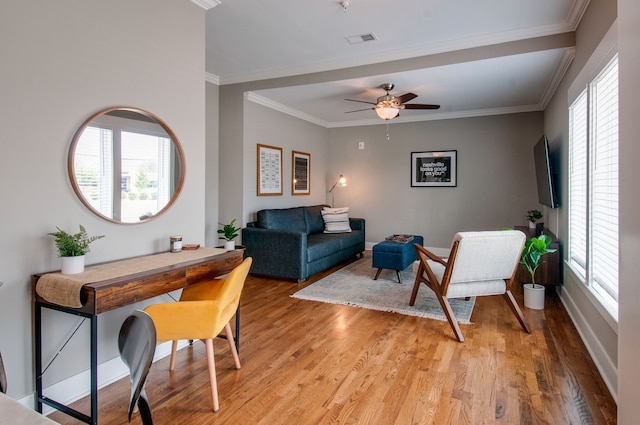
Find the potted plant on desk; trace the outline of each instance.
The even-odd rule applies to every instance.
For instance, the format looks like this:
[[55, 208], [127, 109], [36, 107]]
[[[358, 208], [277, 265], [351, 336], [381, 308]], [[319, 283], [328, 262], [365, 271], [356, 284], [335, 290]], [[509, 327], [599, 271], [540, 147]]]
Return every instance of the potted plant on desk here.
[[89, 236], [84, 227], [80, 225], [80, 231], [74, 234], [70, 234], [56, 226], [57, 232], [47, 233], [55, 238], [55, 243], [58, 250], [58, 256], [62, 258], [62, 265], [61, 272], [64, 274], [72, 274], [84, 272], [85, 260], [85, 256], [90, 250], [88, 245], [96, 240], [104, 237], [104, 235], [96, 236]]
[[525, 268], [531, 277], [531, 283], [524, 283], [524, 301], [525, 307], [536, 309], [544, 309], [544, 302], [545, 286], [535, 283], [535, 273], [537, 269], [543, 262], [542, 256], [546, 254], [555, 252], [557, 250], [548, 248], [552, 240], [550, 236], [542, 234], [534, 238], [529, 239], [525, 243], [521, 257], [520, 262]]
[[242, 228], [235, 228], [235, 219], [232, 219], [230, 223], [224, 225], [220, 225], [223, 227], [216, 232], [221, 235], [219, 238], [225, 240], [224, 248], [230, 250], [235, 249], [235, 239], [238, 235], [238, 233]]

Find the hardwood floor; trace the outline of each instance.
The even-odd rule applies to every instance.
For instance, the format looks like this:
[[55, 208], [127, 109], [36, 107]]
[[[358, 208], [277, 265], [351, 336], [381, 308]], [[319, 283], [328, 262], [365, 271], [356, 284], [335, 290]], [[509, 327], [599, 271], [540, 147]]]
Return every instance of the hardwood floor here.
[[[289, 296], [306, 285], [291, 282], [248, 277], [242, 299], [241, 370], [236, 370], [226, 341], [220, 339], [214, 342], [221, 411], [212, 411], [204, 344], [198, 342], [178, 352], [175, 372], [168, 372], [168, 357], [152, 365], [146, 387], [156, 424], [482, 424], [615, 424], [617, 407], [559, 300], [547, 297], [544, 310], [522, 309], [533, 332], [525, 334], [501, 296], [478, 298], [472, 317], [473, 325], [460, 325], [466, 342], [457, 343], [448, 323], [397, 314], [295, 299]], [[127, 424], [127, 409], [130, 386], [127, 377], [99, 391], [99, 425]], [[80, 423], [56, 411], [49, 417], [63, 424]], [[519, 305], [523, 305], [521, 291], [515, 289]], [[141, 424], [139, 416], [135, 412], [131, 424]], [[406, 282], [408, 302], [413, 282]], [[75, 405], [87, 409], [87, 400], [81, 400]], [[308, 284], [323, 277], [326, 273], [313, 278]], [[372, 261], [367, 255], [360, 261]]]

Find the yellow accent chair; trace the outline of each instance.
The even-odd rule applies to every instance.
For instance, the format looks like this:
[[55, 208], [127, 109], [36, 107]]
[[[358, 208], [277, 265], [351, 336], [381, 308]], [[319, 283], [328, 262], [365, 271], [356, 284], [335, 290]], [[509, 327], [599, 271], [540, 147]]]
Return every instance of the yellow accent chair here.
[[206, 349], [214, 412], [219, 411], [219, 406], [213, 346], [213, 341], [224, 329], [234, 361], [237, 370], [241, 367], [230, 325], [230, 321], [236, 312], [244, 284], [252, 262], [252, 258], [246, 258], [243, 263], [234, 269], [227, 277], [197, 284], [184, 289], [179, 302], [150, 305], [144, 310], [153, 318], [156, 328], [158, 342], [167, 341], [173, 341], [170, 365], [170, 370], [174, 370], [176, 349], [178, 340], [191, 340], [200, 339], [204, 341]]

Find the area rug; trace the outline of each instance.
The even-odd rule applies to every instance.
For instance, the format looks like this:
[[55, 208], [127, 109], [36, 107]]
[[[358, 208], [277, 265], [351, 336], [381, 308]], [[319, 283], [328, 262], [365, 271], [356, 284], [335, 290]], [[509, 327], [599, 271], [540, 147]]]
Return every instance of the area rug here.
[[[351, 306], [446, 321], [446, 317], [434, 294], [425, 284], [420, 289], [414, 306], [408, 306], [415, 278], [415, 274], [410, 266], [401, 273], [402, 284], [398, 283], [395, 271], [384, 269], [377, 280], [373, 280], [376, 270], [371, 265], [371, 257], [366, 257], [352, 263], [324, 278], [293, 294], [292, 297], [300, 299]], [[455, 317], [459, 323], [469, 324], [475, 301], [474, 296], [467, 301], [463, 299], [449, 299]]]

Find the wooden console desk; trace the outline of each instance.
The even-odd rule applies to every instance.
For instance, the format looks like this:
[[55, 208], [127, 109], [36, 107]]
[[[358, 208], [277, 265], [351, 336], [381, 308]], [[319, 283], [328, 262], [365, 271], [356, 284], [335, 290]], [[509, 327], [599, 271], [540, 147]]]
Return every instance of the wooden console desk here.
[[[229, 273], [243, 261], [242, 251], [230, 251], [214, 248], [201, 248], [196, 251], [183, 251], [179, 253], [164, 253], [102, 264], [89, 267], [82, 274], [72, 275], [75, 280], [100, 269], [100, 275], [109, 277], [80, 284], [80, 307], [72, 307], [49, 301], [39, 294], [37, 288], [39, 281], [44, 285], [48, 279], [65, 279], [58, 273], [44, 273], [34, 275], [32, 282], [34, 295], [35, 347], [36, 411], [41, 412], [43, 403], [55, 408], [86, 423], [97, 425], [98, 418], [97, 339], [97, 320], [99, 314], [176, 290]], [[90, 373], [91, 413], [87, 415], [62, 404], [44, 395], [42, 379], [42, 307], [90, 319]], [[238, 334], [238, 317], [236, 317], [236, 334]], [[146, 267], [135, 267], [144, 262]]]

